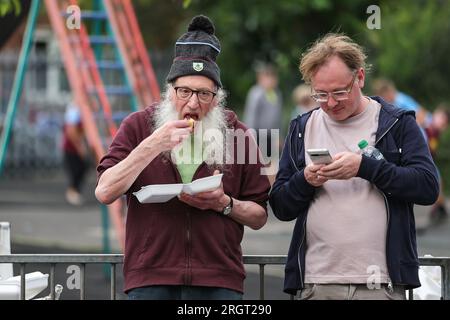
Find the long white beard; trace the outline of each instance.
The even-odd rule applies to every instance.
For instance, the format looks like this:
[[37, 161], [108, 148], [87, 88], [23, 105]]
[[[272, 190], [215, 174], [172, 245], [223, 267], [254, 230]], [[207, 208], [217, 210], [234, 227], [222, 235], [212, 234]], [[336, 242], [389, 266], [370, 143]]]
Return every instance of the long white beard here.
[[[196, 121], [194, 131], [194, 135], [196, 140], [200, 141], [201, 145], [201, 150], [193, 149], [197, 152], [202, 152], [199, 158], [206, 162], [210, 166], [222, 168], [225, 163], [229, 148], [226, 147], [226, 129], [228, 128], [224, 109], [223, 105], [224, 101], [224, 97], [220, 98], [218, 104], [211, 109], [200, 121]], [[170, 94], [170, 87], [169, 85], [163, 95], [163, 99], [155, 111], [154, 120], [154, 128], [156, 129], [164, 125], [165, 123], [179, 119], [179, 115], [175, 107], [172, 103]], [[186, 154], [186, 151], [191, 151], [191, 139], [188, 138], [178, 145], [171, 151], [166, 153], [172, 160], [176, 164], [185, 163], [191, 160], [191, 157], [182, 157], [182, 154]]]

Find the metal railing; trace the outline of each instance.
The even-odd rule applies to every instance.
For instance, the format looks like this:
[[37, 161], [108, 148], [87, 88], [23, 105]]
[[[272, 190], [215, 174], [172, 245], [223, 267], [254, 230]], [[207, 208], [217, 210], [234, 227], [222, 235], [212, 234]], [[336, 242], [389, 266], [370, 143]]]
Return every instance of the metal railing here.
[[[25, 300], [25, 265], [33, 263], [50, 265], [50, 298], [55, 300], [55, 269], [57, 264], [75, 264], [80, 266], [80, 274], [81, 278], [80, 287], [80, 300], [85, 300], [86, 295], [85, 284], [85, 272], [87, 264], [110, 264], [110, 299], [115, 301], [117, 297], [116, 290], [116, 266], [123, 263], [123, 254], [11, 254], [9, 255], [0, 255], [0, 263], [11, 263], [20, 265], [21, 288], [20, 293], [21, 300]], [[243, 260], [245, 265], [259, 265], [259, 296], [261, 300], [265, 300], [265, 265], [284, 265], [287, 259], [286, 255], [244, 255]], [[419, 260], [421, 266], [437, 266], [441, 267], [441, 299], [446, 300], [450, 300], [450, 257], [421, 257]], [[413, 295], [413, 291], [409, 289], [409, 297], [412, 301]], [[293, 295], [290, 300], [294, 299]]]

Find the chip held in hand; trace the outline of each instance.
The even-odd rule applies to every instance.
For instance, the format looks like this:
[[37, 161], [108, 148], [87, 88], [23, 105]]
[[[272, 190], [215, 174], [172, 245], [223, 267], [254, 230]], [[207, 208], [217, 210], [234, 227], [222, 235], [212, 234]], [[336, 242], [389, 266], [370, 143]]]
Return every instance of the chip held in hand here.
[[193, 129], [194, 129], [195, 121], [194, 119], [190, 118], [188, 119], [189, 123], [189, 126]]

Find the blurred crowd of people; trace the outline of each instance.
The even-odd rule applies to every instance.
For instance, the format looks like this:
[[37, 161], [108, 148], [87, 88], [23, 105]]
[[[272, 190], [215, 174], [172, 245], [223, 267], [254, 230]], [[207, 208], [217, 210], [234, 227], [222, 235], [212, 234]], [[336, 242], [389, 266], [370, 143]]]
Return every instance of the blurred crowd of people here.
[[[374, 94], [378, 95], [388, 102], [400, 108], [414, 111], [416, 116], [416, 120], [424, 135], [428, 143], [431, 154], [435, 162], [439, 147], [439, 142], [443, 132], [447, 129], [449, 124], [450, 110], [449, 106], [442, 102], [431, 111], [418, 103], [414, 98], [407, 94], [398, 90], [392, 80], [381, 78], [374, 80], [372, 87]], [[432, 207], [430, 211], [430, 218], [432, 222], [436, 222], [448, 216], [448, 214], [445, 203], [445, 197], [443, 191], [443, 177], [439, 173], [440, 183], [440, 194], [438, 199]]]

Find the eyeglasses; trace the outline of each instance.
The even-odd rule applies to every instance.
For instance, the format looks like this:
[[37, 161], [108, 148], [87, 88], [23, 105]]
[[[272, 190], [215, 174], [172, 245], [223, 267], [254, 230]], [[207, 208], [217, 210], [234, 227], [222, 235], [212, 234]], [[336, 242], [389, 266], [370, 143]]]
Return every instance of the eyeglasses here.
[[183, 100], [189, 100], [195, 92], [195, 94], [196, 94], [199, 101], [199, 102], [207, 104], [207, 103], [211, 103], [213, 99], [216, 95], [217, 93], [212, 92], [208, 90], [196, 90], [185, 87], [175, 87], [174, 90], [176, 91], [176, 95], [178, 99]]
[[342, 90], [330, 92], [318, 92], [311, 94], [311, 98], [312, 98], [317, 102], [323, 103], [328, 102], [329, 96], [331, 95], [335, 101], [341, 101], [349, 99], [349, 95], [353, 87], [356, 77], [357, 73], [356, 71], [352, 79], [346, 90]]

